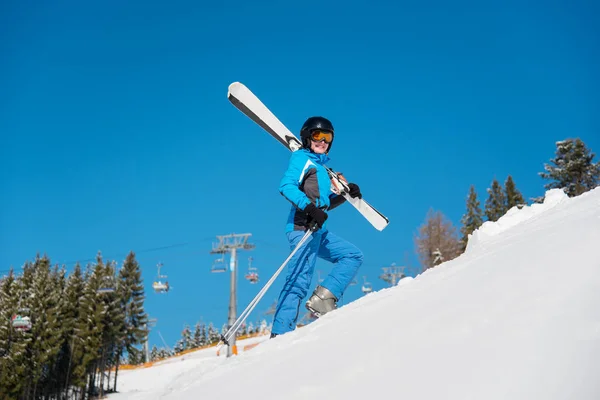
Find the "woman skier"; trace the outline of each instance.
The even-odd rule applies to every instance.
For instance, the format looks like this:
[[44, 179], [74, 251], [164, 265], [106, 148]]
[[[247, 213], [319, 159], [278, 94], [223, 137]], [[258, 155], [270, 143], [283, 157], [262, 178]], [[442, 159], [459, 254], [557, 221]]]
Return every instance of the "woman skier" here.
[[[315, 230], [290, 261], [285, 283], [279, 296], [272, 326], [271, 337], [286, 333], [295, 329], [302, 301], [307, 295], [311, 282], [317, 257], [333, 263], [332, 271], [314, 291], [305, 306], [308, 310], [319, 317], [336, 308], [337, 302], [353, 279], [363, 260], [362, 252], [352, 244], [327, 230], [325, 222], [328, 217], [327, 212], [347, 201], [344, 197], [332, 191], [332, 183], [324, 166], [329, 159], [328, 155], [334, 138], [334, 127], [328, 119], [316, 116], [308, 118], [301, 129], [301, 137], [303, 148], [292, 153], [289, 165], [280, 183], [279, 191], [292, 205], [286, 225], [286, 233], [291, 249], [295, 248], [308, 229], [316, 224]], [[362, 198], [359, 186], [353, 183], [348, 184], [350, 197]]]

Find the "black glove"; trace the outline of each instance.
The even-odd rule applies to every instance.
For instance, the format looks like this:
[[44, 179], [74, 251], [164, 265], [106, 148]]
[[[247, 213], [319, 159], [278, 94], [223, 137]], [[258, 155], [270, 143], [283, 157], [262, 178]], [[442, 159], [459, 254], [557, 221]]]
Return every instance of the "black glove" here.
[[303, 210], [310, 216], [308, 223], [315, 222], [318, 228], [321, 228], [328, 217], [327, 213], [321, 209], [317, 208], [312, 202]]
[[362, 195], [360, 189], [358, 185], [354, 183], [350, 183], [348, 184], [349, 190], [349, 194], [352, 198], [356, 198], [357, 197], [360, 199], [362, 199]]

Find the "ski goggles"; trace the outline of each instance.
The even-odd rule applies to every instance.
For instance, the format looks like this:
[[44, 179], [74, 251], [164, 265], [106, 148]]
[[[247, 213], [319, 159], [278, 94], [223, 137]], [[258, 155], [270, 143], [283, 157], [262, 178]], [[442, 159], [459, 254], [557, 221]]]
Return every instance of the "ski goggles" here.
[[328, 144], [332, 142], [333, 138], [333, 133], [328, 131], [315, 130], [311, 132], [311, 139], [316, 142], [323, 141]]

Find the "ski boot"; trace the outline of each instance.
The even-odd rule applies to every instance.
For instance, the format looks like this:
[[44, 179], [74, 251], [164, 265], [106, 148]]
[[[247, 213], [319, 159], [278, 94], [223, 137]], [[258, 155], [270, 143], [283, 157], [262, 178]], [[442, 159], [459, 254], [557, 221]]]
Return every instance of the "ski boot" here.
[[331, 311], [335, 310], [337, 307], [337, 298], [326, 288], [321, 286], [317, 286], [309, 299], [306, 303], [306, 308], [317, 317], [320, 317]]

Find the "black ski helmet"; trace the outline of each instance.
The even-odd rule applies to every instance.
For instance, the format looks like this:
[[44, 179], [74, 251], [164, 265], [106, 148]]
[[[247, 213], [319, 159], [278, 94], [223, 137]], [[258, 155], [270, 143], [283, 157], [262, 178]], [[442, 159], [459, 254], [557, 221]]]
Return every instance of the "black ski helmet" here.
[[315, 130], [319, 130], [328, 131], [332, 133], [333, 138], [326, 151], [329, 152], [333, 143], [333, 139], [335, 136], [334, 132], [334, 128], [331, 122], [327, 119], [323, 117], [319, 116], [315, 116], [307, 119], [303, 125], [300, 134], [303, 147], [307, 149], [311, 148], [310, 141], [311, 143], [311, 133]]

